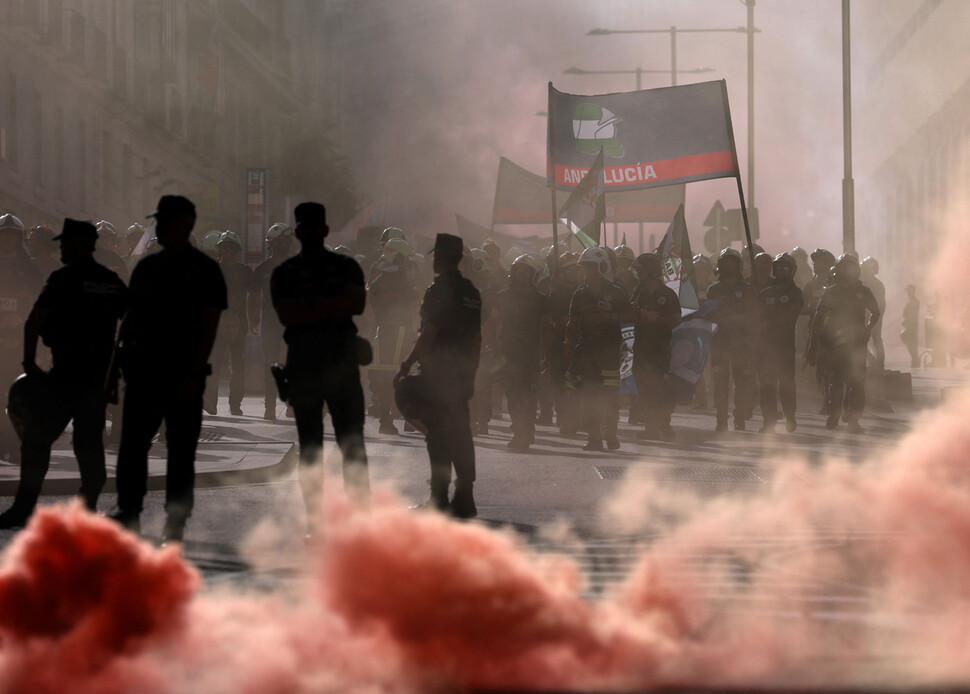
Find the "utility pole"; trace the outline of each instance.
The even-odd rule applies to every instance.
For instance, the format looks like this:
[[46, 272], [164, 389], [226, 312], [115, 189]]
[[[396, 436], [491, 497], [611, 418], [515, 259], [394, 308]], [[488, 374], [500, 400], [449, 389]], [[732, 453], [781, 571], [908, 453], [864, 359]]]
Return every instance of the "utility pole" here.
[[850, 13], [850, 0], [842, 0], [842, 36], [843, 88], [843, 130], [844, 152], [843, 207], [843, 252], [855, 252], [854, 203], [854, 183], [852, 169], [851, 87]]

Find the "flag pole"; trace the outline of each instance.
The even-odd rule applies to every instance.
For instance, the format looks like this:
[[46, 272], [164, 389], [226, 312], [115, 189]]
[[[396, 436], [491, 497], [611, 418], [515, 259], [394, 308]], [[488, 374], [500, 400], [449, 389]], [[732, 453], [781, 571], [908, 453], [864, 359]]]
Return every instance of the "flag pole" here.
[[731, 150], [733, 158], [734, 167], [739, 196], [740, 206], [744, 227], [746, 240], [752, 267], [754, 263], [754, 252], [750, 229], [748, 214], [741, 180], [729, 103], [726, 87], [726, 81], [721, 79], [722, 95], [727, 123], [727, 129], [730, 140]]
[[547, 177], [550, 186], [552, 221], [552, 234], [553, 240], [552, 261], [550, 265], [550, 273], [554, 279], [558, 277], [559, 267], [558, 220], [558, 212], [556, 202], [555, 157], [552, 97], [553, 86], [550, 80], [548, 87], [547, 128], [547, 144], [548, 148]]

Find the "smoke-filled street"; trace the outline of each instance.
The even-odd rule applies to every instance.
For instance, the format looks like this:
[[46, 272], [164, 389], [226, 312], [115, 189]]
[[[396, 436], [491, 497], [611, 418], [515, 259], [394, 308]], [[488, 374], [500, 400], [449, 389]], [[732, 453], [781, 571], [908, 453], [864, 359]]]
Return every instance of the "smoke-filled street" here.
[[966, 232], [970, 211], [970, 2], [930, 0], [0, 0], [0, 467], [0, 694], [412, 694], [643, 691], [926, 691], [970, 689], [970, 314]]

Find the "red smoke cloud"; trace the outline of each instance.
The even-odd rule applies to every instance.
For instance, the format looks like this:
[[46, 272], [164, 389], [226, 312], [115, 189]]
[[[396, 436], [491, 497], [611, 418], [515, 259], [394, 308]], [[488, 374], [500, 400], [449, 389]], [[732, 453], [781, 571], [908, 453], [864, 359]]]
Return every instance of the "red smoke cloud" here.
[[[893, 451], [860, 465], [834, 459], [814, 469], [796, 460], [776, 460], [775, 485], [764, 495], [694, 501], [677, 526], [649, 545], [623, 585], [599, 602], [583, 600], [584, 577], [569, 558], [536, 555], [511, 533], [406, 510], [393, 497], [377, 495], [367, 513], [331, 499], [322, 541], [312, 549], [305, 578], [277, 595], [197, 591], [198, 575], [173, 551], [157, 551], [77, 507], [43, 510], [4, 553], [0, 574], [0, 692], [286, 693], [460, 691], [492, 689], [623, 690], [678, 686], [849, 686], [892, 682], [895, 686], [964, 679], [970, 657], [966, 642], [970, 565], [970, 475], [965, 466], [970, 437], [959, 407], [926, 414]], [[866, 606], [857, 618], [823, 619], [818, 611], [840, 612], [840, 603], [827, 604], [826, 586], [853, 586]], [[762, 539], [792, 537], [790, 551], [778, 552]], [[628, 498], [644, 504], [643, 492], [615, 497], [621, 508]]]
[[123, 691], [136, 682], [142, 691], [152, 691], [156, 675], [149, 669], [132, 671], [126, 660], [150, 645], [171, 638], [179, 632], [184, 611], [199, 582], [197, 574], [174, 550], [157, 551], [120, 530], [114, 522], [86, 513], [78, 503], [69, 508], [41, 510], [6, 550], [0, 578], [0, 688], [6, 692]]

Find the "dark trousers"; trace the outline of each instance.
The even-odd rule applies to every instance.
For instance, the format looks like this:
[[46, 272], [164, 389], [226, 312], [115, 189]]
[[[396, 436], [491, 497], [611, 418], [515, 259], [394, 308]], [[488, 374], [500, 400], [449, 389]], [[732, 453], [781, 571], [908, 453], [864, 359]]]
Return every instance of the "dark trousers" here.
[[346, 493], [357, 501], [363, 501], [369, 494], [367, 459], [363, 437], [364, 417], [364, 398], [358, 365], [347, 358], [327, 367], [301, 368], [299, 364], [287, 364], [287, 375], [290, 385], [289, 403], [293, 407], [300, 449], [300, 475], [306, 499], [319, 494], [319, 489], [307, 488], [308, 484], [317, 485], [322, 479], [322, 455], [324, 432], [323, 415], [325, 407], [329, 410], [337, 443], [343, 457], [343, 474]]
[[795, 373], [795, 349], [768, 345], [761, 353], [758, 370], [760, 389], [760, 405], [764, 423], [775, 423], [778, 419], [778, 402], [780, 401], [782, 414], [788, 419], [794, 417], [796, 406]]
[[218, 338], [212, 353], [213, 387], [211, 398], [214, 403], [218, 393], [218, 385], [223, 367], [228, 364], [230, 369], [229, 386], [229, 402], [230, 408], [240, 408], [245, 392], [246, 350], [246, 337], [245, 333], [231, 339]]
[[522, 363], [510, 361], [505, 364], [502, 375], [505, 387], [506, 396], [511, 424], [511, 430], [515, 439], [533, 443], [534, 439], [538, 398], [539, 367], [538, 362], [526, 362]]
[[163, 420], [166, 424], [165, 435], [167, 452], [165, 509], [171, 519], [185, 520], [190, 516], [194, 503], [195, 455], [202, 423], [202, 398], [205, 382], [200, 378], [196, 394], [187, 395], [180, 392], [180, 386], [184, 384], [184, 377], [172, 375], [167, 379], [129, 379], [126, 383], [123, 410], [123, 425], [119, 449], [117, 478], [119, 510], [124, 514], [137, 514], [141, 512], [147, 488], [149, 450]]
[[670, 426], [671, 416], [675, 407], [674, 395], [668, 380], [669, 356], [661, 355], [652, 359], [634, 359], [633, 374], [637, 389], [637, 399], [639, 403], [639, 411], [647, 431], [656, 431]]
[[866, 344], [845, 348], [833, 348], [828, 352], [827, 373], [827, 401], [830, 417], [838, 417], [844, 412], [848, 422], [857, 421], [862, 416], [866, 400], [865, 385], [867, 352]]
[[578, 391], [578, 383], [568, 372], [568, 366], [561, 358], [551, 362], [551, 377], [555, 402], [556, 418], [556, 423], [562, 433], [576, 433], [582, 425], [581, 406], [581, 397]]
[[73, 449], [77, 460], [81, 482], [79, 493], [90, 511], [96, 510], [97, 499], [106, 481], [105, 456], [102, 436], [105, 424], [105, 401], [101, 383], [86, 386], [62, 385], [58, 387], [58, 401], [45, 419], [38, 422], [24, 421], [22, 435], [20, 481], [12, 507], [27, 516], [32, 512], [40, 495], [43, 482], [49, 468], [52, 444], [63, 432], [69, 422], [73, 420]]
[[736, 421], [745, 421], [750, 415], [752, 408], [750, 400], [752, 380], [749, 349], [747, 345], [736, 342], [724, 342], [718, 345], [715, 341], [710, 353], [716, 415], [718, 422], [726, 422], [728, 417], [730, 386], [732, 379], [734, 383], [734, 417]]
[[571, 369], [578, 369], [580, 376], [580, 391], [582, 399], [582, 418], [589, 441], [616, 439], [619, 416], [619, 355], [614, 360], [611, 352], [604, 355], [586, 355], [578, 358]]
[[[5, 395], [11, 384], [23, 371], [20, 365], [22, 357], [22, 347], [18, 344], [16, 349], [0, 349], [0, 387], [4, 396], [4, 402], [6, 402]], [[19, 446], [17, 435], [14, 428], [7, 416], [0, 416], [0, 455], [10, 454], [12, 457]]]
[[281, 362], [283, 340], [281, 327], [274, 321], [265, 320], [261, 328], [261, 344], [263, 353], [265, 390], [265, 409], [275, 411], [277, 400], [277, 389], [269, 370], [272, 364]]
[[453, 467], [455, 472], [455, 504], [468, 503], [472, 497], [472, 486], [476, 478], [475, 453], [471, 430], [468, 400], [461, 398], [450, 398], [437, 402], [431, 407], [426, 422], [427, 428], [426, 443], [431, 466], [431, 499], [440, 510], [448, 505], [448, 492]]

